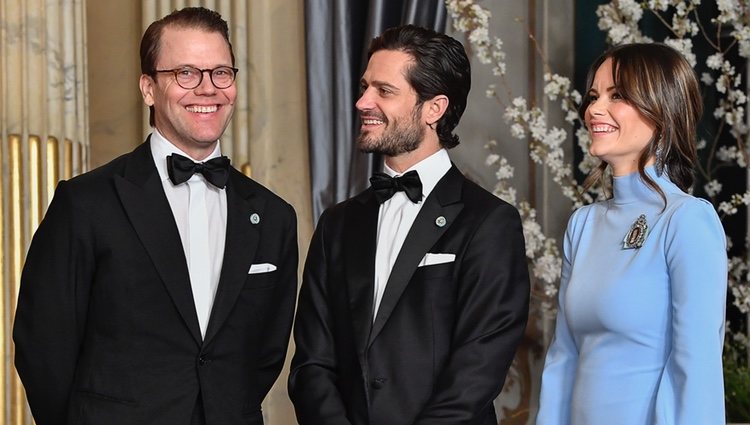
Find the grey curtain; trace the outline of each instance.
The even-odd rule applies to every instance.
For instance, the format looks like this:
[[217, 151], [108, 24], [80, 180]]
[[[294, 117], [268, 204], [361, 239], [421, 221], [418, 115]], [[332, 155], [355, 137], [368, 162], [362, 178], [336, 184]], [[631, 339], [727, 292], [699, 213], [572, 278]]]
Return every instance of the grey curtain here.
[[357, 193], [367, 187], [370, 174], [380, 166], [381, 159], [374, 155], [360, 153], [355, 146], [359, 123], [354, 105], [358, 96], [358, 83], [367, 63], [367, 50], [370, 40], [387, 28], [409, 23], [420, 25], [442, 32], [445, 28], [446, 12], [443, 0], [305, 0], [305, 7], [310, 159], [313, 222], [317, 220], [324, 209]]

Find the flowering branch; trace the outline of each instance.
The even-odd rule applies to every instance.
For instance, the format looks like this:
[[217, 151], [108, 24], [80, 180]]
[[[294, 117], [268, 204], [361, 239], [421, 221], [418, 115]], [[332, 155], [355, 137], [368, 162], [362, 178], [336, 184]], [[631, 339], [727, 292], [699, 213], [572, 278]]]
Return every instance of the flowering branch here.
[[[705, 43], [713, 51], [701, 65], [706, 67], [700, 79], [704, 89], [714, 91], [718, 99], [710, 115], [717, 121], [717, 128], [709, 144], [701, 138], [697, 146], [704, 158], [696, 167], [703, 183], [701, 187], [714, 204], [722, 220], [737, 213], [741, 207], [750, 207], [750, 191], [728, 195], [721, 193], [725, 185], [715, 176], [718, 169], [729, 167], [748, 168], [750, 154], [744, 141], [748, 134], [745, 107], [748, 98], [742, 88], [743, 76], [729, 60], [735, 51], [741, 57], [750, 59], [750, 17], [750, 7], [746, 0], [719, 0], [715, 3], [719, 13], [709, 21], [716, 33], [711, 35], [708, 21], [702, 23], [699, 13], [700, 0], [614, 0], [597, 8], [598, 27], [605, 32], [609, 44], [655, 41], [641, 32], [640, 24], [645, 12], [650, 13], [671, 35], [661, 41], [681, 52], [693, 67], [698, 67], [698, 58], [694, 52], [694, 43]], [[503, 96], [499, 95], [494, 84], [487, 89], [487, 97], [495, 99], [501, 106], [512, 137], [528, 142], [529, 156], [535, 163], [547, 168], [564, 195], [570, 200], [574, 208], [593, 201], [598, 194], [585, 192], [573, 177], [573, 166], [564, 160], [563, 144], [568, 137], [567, 129], [547, 126], [548, 118], [542, 110], [523, 98], [514, 96], [506, 78], [505, 54], [502, 40], [489, 34], [490, 12], [471, 0], [446, 0], [446, 6], [453, 20], [454, 29], [467, 35], [471, 50], [482, 64], [489, 65], [503, 89]], [[509, 181], [513, 176], [513, 168], [509, 162], [495, 152], [497, 142], [491, 141], [487, 146], [491, 153], [487, 156], [487, 166], [496, 167], [497, 183], [493, 193], [519, 207], [522, 216], [527, 244], [527, 256], [537, 284], [534, 293], [553, 309], [559, 272], [553, 271], [561, 262], [555, 240], [545, 236], [536, 219], [536, 211], [525, 202], [518, 202], [516, 192]], [[530, 38], [544, 65], [544, 94], [550, 101], [559, 103], [568, 124], [576, 129], [575, 140], [584, 153], [584, 159], [577, 167], [586, 174], [600, 162], [586, 153], [591, 141], [576, 112], [582, 96], [570, 87], [570, 80], [553, 72], [534, 36], [530, 34]], [[735, 304], [742, 312], [750, 312], [750, 248], [744, 247], [744, 254], [729, 259], [729, 283]], [[726, 146], [725, 133], [734, 144]], [[722, 43], [728, 33], [731, 41]]]

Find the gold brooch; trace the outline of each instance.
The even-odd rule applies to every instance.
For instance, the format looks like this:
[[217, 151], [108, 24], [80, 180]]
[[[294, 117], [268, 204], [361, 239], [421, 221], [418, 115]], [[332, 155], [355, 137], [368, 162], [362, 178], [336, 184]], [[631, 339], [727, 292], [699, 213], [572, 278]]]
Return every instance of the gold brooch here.
[[628, 249], [636, 249], [641, 247], [645, 240], [648, 227], [645, 214], [641, 214], [633, 224], [623, 240], [623, 248]]

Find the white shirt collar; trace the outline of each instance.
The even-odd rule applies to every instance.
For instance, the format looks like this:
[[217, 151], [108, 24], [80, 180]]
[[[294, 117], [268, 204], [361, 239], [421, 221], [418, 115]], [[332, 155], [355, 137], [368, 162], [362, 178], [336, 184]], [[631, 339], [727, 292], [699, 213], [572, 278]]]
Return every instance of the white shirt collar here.
[[400, 176], [411, 170], [416, 170], [422, 183], [423, 191], [423, 200], [428, 196], [437, 184], [440, 179], [445, 175], [452, 166], [450, 158], [446, 149], [440, 149], [440, 150], [414, 165], [402, 173], [398, 173], [389, 167], [384, 162], [384, 172], [390, 176]]
[[169, 141], [154, 127], [150, 139], [150, 146], [153, 158], [162, 182], [169, 179], [167, 168], [166, 157], [174, 153], [182, 155], [189, 158], [195, 162], [204, 162], [210, 159], [221, 156], [220, 143], [216, 143], [215, 147], [211, 154], [202, 161], [198, 161], [196, 160]]

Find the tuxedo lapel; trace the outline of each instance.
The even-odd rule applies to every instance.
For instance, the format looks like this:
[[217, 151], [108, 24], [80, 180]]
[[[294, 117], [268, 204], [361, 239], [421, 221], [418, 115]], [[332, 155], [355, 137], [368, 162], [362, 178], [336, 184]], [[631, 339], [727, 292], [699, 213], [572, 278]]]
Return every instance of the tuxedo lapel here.
[[372, 323], [374, 287], [375, 259], [379, 206], [370, 189], [355, 197], [350, 204], [345, 218], [343, 251], [345, 260], [344, 262], [350, 306], [358, 356], [362, 365], [365, 365], [364, 355]]
[[427, 198], [409, 231], [392, 269], [369, 338], [369, 344], [376, 338], [390, 316], [424, 255], [451, 226], [462, 209], [461, 194], [462, 185], [464, 177], [454, 165], [439, 182]]
[[[227, 219], [224, 255], [218, 287], [205, 337], [204, 345], [208, 345], [230, 313], [246, 281], [248, 272], [258, 249], [259, 239], [259, 227], [264, 225], [264, 214], [265, 202], [263, 198], [253, 195], [249, 185], [243, 181], [245, 177], [232, 168], [226, 189], [227, 201]], [[261, 220], [256, 223], [251, 222], [251, 217], [255, 213]]]
[[148, 140], [129, 155], [123, 176], [115, 176], [115, 187], [124, 209], [136, 232], [151, 259], [178, 311], [197, 343], [201, 343], [200, 330], [191, 289], [187, 263], [178, 230], [151, 153]]

